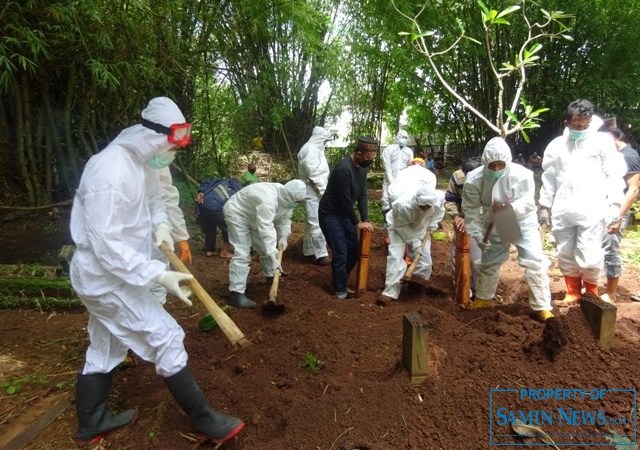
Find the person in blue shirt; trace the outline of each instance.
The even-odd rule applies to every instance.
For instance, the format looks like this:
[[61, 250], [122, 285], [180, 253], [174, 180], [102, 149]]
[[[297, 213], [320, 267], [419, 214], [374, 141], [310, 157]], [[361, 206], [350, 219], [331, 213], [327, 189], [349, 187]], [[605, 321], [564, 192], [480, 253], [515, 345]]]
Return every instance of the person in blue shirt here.
[[223, 212], [223, 207], [229, 198], [243, 187], [240, 181], [235, 179], [211, 179], [204, 182], [200, 185], [196, 199], [196, 213], [199, 219], [202, 230], [205, 235], [205, 256], [210, 257], [216, 255], [216, 241], [217, 229], [219, 228], [222, 234], [223, 244], [218, 257], [227, 259], [233, 257], [229, 240], [226, 223]]

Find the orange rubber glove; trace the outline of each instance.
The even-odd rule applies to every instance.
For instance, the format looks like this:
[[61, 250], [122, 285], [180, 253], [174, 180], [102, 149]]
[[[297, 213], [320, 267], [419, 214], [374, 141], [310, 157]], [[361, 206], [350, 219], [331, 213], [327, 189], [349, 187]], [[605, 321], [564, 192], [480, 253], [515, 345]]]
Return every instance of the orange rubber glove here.
[[179, 250], [179, 257], [182, 262], [191, 264], [192, 262], [192, 254], [190, 250], [189, 244], [187, 240], [182, 240], [184, 241], [179, 241], [177, 246]]

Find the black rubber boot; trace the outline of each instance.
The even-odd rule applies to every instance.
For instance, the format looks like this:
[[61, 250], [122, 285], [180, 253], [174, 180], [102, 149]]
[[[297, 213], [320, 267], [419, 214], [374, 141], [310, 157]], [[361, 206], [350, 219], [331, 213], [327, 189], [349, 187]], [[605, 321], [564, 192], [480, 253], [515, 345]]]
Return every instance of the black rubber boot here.
[[243, 293], [234, 292], [232, 291], [229, 299], [228, 304], [239, 308], [254, 308], [258, 305], [250, 299]]
[[76, 408], [79, 426], [75, 441], [78, 446], [83, 446], [98, 442], [106, 433], [134, 422], [138, 413], [134, 410], [128, 410], [114, 416], [107, 411], [108, 397], [114, 372], [107, 373], [84, 375], [78, 373], [76, 389]]
[[220, 444], [224, 443], [235, 436], [244, 428], [245, 424], [240, 419], [230, 416], [225, 415], [215, 410], [210, 406], [192, 375], [189, 368], [186, 367], [171, 377], [164, 378], [167, 385], [173, 396], [182, 409], [187, 413], [191, 420], [194, 431], [203, 435], [204, 440], [212, 440]]

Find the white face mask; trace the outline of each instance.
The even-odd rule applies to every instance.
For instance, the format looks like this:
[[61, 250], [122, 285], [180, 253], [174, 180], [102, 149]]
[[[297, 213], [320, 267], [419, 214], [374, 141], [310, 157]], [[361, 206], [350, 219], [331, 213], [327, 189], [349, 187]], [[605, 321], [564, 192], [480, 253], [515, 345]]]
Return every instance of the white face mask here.
[[398, 137], [398, 142], [401, 147], [402, 147], [406, 146], [408, 142], [408, 138], [406, 137], [400, 137], [399, 139]]
[[175, 159], [176, 151], [170, 151], [166, 152], [156, 155], [155, 155], [147, 160], [147, 164], [152, 168], [157, 169], [162, 169], [169, 166]]

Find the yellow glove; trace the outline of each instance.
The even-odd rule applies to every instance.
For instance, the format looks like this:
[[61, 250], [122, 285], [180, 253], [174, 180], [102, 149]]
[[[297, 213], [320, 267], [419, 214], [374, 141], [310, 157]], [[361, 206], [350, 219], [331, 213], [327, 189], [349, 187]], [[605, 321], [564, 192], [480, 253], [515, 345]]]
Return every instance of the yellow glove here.
[[192, 262], [192, 256], [189, 245], [188, 240], [178, 241], [179, 256], [180, 260], [184, 263], [188, 263], [191, 264]]

